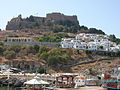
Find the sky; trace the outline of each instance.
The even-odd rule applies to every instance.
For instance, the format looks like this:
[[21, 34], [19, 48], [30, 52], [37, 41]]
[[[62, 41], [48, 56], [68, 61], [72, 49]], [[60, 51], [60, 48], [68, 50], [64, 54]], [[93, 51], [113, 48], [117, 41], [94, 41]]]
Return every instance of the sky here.
[[22, 14], [22, 17], [25, 18], [30, 16], [31, 15], [45, 17], [47, 13], [58, 12], [62, 13], [66, 15], [77, 15], [80, 25], [83, 25], [88, 27], [89, 28], [95, 28], [103, 30], [106, 34], [114, 34], [118, 37], [120, 38], [120, 31], [119, 33], [120, 27], [120, 0], [0, 0], [0, 28], [3, 30], [5, 30], [5, 27], [8, 21], [10, 21], [13, 17], [17, 17], [20, 14]]

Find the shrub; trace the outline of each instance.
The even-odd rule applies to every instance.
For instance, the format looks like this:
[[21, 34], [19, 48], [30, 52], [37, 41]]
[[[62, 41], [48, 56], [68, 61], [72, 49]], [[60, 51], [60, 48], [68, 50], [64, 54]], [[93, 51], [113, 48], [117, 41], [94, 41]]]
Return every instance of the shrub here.
[[4, 54], [5, 58], [10, 59], [14, 59], [16, 56], [15, 51], [5, 51]]
[[32, 45], [34, 46], [29, 46], [28, 48], [28, 52], [33, 53], [31, 54], [35, 54], [39, 52], [40, 46], [38, 45]]
[[53, 66], [57, 65], [59, 62], [59, 58], [56, 56], [49, 56], [48, 59], [48, 65]]
[[17, 53], [21, 50], [22, 46], [18, 45], [11, 45], [13, 46], [9, 46], [7, 49], [11, 51], [11, 50]]
[[93, 53], [89, 50], [84, 50], [86, 54], [90, 54]]
[[42, 52], [44, 53], [38, 54], [38, 57], [42, 59], [47, 60], [48, 56], [47, 52]]
[[0, 55], [2, 55], [4, 50], [4, 49], [1, 45], [0, 47]]

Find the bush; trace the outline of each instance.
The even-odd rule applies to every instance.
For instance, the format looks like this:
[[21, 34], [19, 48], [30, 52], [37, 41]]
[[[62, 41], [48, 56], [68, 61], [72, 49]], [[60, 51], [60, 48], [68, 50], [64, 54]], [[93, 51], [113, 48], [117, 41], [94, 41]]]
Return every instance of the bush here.
[[4, 46], [3, 42], [0, 42], [0, 46]]
[[47, 60], [48, 56], [47, 52], [42, 52], [44, 53], [38, 54], [38, 57], [41, 59]]
[[21, 50], [22, 46], [18, 45], [11, 45], [13, 46], [9, 46], [7, 49], [11, 51], [15, 51], [13, 52], [17, 53]]
[[28, 48], [28, 52], [33, 53], [31, 54], [35, 54], [39, 52], [40, 46], [38, 45], [34, 45], [29, 47]]
[[49, 48], [47, 47], [41, 47], [39, 50], [39, 52], [40, 54], [44, 52], [48, 52], [49, 50]]
[[16, 58], [16, 55], [14, 51], [5, 51], [4, 54], [5, 58], [8, 59], [12, 59]]
[[120, 51], [118, 51], [117, 53], [117, 57], [118, 55], [120, 58]]
[[59, 62], [59, 60], [58, 56], [49, 56], [48, 59], [48, 65], [52, 66], [56, 66]]
[[40, 59], [43, 59], [47, 61], [49, 66], [55, 66], [59, 64], [64, 64], [68, 62], [68, 60], [72, 59], [71, 58], [71, 52], [68, 52], [72, 50], [70, 49], [71, 50], [67, 49], [55, 48], [49, 49], [45, 47], [43, 47], [41, 48], [40, 49], [38, 56]]
[[86, 54], [90, 54], [93, 53], [89, 50], [84, 50]]
[[17, 55], [20, 57], [27, 56], [28, 54], [28, 53], [27, 49], [21, 49], [19, 53]]
[[4, 49], [1, 45], [0, 47], [0, 55], [2, 55], [4, 51]]
[[42, 68], [44, 69], [39, 69], [37, 72], [41, 74], [44, 73], [46, 73], [46, 68]]

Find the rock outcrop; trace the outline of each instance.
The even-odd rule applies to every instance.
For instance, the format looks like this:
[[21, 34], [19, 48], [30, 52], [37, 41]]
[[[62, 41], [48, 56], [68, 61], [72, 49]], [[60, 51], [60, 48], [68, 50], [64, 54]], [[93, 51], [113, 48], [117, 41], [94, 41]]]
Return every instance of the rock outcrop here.
[[78, 26], [79, 24], [78, 19], [77, 21], [77, 16], [73, 15], [75, 16], [67, 16], [63, 14], [59, 13], [50, 13], [45, 16], [47, 17], [38, 17], [34, 16], [30, 15], [32, 16], [26, 18], [22, 18], [22, 16], [20, 15], [17, 17], [10, 20], [12, 21], [9, 21], [6, 27], [6, 30], [19, 30], [25, 28], [31, 28], [38, 27], [42, 26], [47, 25], [50, 23], [54, 24], [52, 25], [56, 24], [54, 25], [59, 24], [57, 25], [62, 25], [67, 26], [65, 25], [70, 26]]

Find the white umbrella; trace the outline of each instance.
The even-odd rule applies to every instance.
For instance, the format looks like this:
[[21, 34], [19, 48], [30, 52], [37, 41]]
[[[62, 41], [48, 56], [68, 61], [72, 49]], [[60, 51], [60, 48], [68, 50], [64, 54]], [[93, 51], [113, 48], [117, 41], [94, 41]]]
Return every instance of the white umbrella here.
[[33, 85], [37, 85], [42, 84], [40, 85], [50, 84], [48, 82], [41, 80], [39, 77], [35, 76], [37, 77], [33, 77], [35, 78], [29, 81], [23, 83], [26, 84]]

